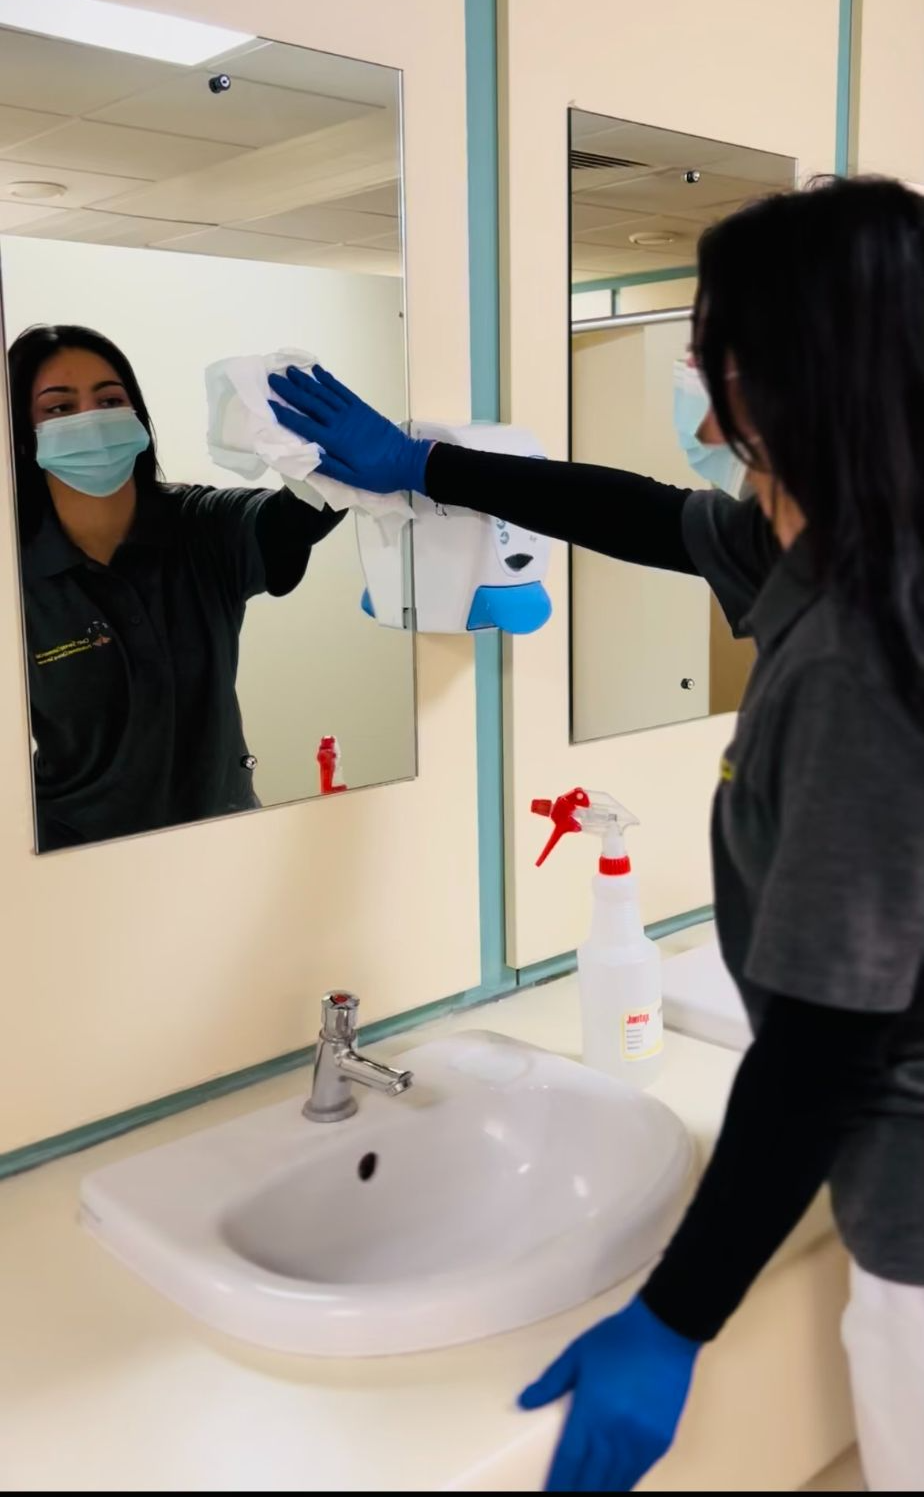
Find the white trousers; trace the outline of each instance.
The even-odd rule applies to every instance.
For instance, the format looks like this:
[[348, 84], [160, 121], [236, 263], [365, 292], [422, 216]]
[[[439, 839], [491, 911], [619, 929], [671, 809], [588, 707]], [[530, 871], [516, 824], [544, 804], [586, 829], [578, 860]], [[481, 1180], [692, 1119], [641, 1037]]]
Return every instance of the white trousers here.
[[874, 1277], [853, 1264], [851, 1270], [851, 1294], [843, 1325], [843, 1339], [848, 1355], [861, 1458], [868, 1490], [876, 1492], [924, 1492], [924, 1288], [900, 1285]]

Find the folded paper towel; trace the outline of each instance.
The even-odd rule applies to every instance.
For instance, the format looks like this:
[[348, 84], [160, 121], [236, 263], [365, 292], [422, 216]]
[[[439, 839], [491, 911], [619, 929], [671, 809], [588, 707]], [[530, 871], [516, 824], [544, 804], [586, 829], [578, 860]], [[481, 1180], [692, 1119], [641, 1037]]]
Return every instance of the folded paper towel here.
[[268, 400], [281, 398], [269, 389], [269, 373], [284, 373], [290, 365], [310, 373], [318, 360], [303, 350], [283, 349], [266, 356], [240, 356], [220, 360], [205, 369], [208, 410], [208, 448], [213, 461], [249, 480], [259, 479], [268, 468], [277, 473], [291, 491], [320, 510], [326, 504], [337, 511], [357, 507], [377, 519], [387, 540], [394, 540], [407, 520], [413, 518], [413, 511], [404, 494], [379, 495], [345, 485], [316, 472], [323, 450], [283, 428], [275, 419]]

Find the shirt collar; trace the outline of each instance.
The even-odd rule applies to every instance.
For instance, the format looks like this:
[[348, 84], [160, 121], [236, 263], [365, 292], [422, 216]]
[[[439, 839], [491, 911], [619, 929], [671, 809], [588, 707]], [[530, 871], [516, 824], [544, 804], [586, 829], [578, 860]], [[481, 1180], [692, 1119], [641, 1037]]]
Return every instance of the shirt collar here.
[[[58, 521], [52, 505], [47, 503], [38, 531], [23, 548], [22, 565], [25, 576], [30, 579], [50, 578], [79, 566], [93, 567], [97, 565], [66, 536]], [[162, 548], [168, 544], [174, 529], [174, 506], [166, 502], [159, 491], [138, 496], [135, 519], [131, 531], [123, 545], [138, 545]]]
[[818, 598], [820, 587], [815, 577], [807, 532], [803, 532], [793, 544], [778, 558], [744, 623], [748, 633], [752, 634], [760, 650], [767, 650], [777, 643]]
[[69, 539], [61, 528], [49, 503], [44, 511], [38, 530], [23, 548], [22, 565], [24, 575], [29, 579], [49, 578], [86, 563], [89, 559]]

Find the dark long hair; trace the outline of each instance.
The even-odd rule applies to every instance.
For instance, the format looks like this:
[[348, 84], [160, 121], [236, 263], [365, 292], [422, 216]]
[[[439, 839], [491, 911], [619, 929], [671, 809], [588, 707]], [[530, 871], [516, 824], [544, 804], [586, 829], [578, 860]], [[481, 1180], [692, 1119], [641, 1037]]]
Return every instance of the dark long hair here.
[[36, 438], [32, 415], [32, 394], [36, 377], [43, 364], [54, 355], [66, 349], [81, 349], [95, 354], [109, 363], [124, 386], [132, 407], [151, 438], [150, 446], [136, 458], [134, 474], [139, 493], [154, 490], [158, 479], [154, 427], [133, 368], [123, 352], [111, 341], [93, 330], [77, 325], [38, 325], [25, 330], [12, 344], [8, 356], [17, 506], [20, 541], [23, 545], [36, 533], [50, 500], [44, 473], [36, 462]]
[[766, 465], [806, 515], [808, 539], [818, 578], [848, 606], [867, 611], [902, 693], [920, 710], [924, 701], [924, 197], [889, 179], [860, 178], [818, 182], [809, 190], [771, 197], [736, 213], [706, 231], [699, 245], [699, 282], [694, 319], [696, 351], [720, 428], [738, 455], [759, 468], [762, 461], [732, 411], [726, 374], [734, 366], [747, 416], [766, 453]]

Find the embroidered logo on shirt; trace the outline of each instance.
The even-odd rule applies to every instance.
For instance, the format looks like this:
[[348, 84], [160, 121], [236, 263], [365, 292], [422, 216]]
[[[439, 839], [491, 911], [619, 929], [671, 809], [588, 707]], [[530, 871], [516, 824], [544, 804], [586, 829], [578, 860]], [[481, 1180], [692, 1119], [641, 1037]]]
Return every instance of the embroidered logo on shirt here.
[[90, 625], [87, 631], [87, 636], [92, 647], [99, 647], [111, 643], [113, 633], [107, 624], [99, 620], [94, 620]]
[[84, 636], [66, 642], [47, 650], [36, 653], [34, 657], [37, 666], [46, 666], [109, 644], [112, 640], [112, 629], [101, 620], [93, 620], [89, 626]]
[[730, 783], [734, 780], [736, 771], [735, 765], [727, 756], [723, 756], [720, 762], [720, 780], [726, 783]]

